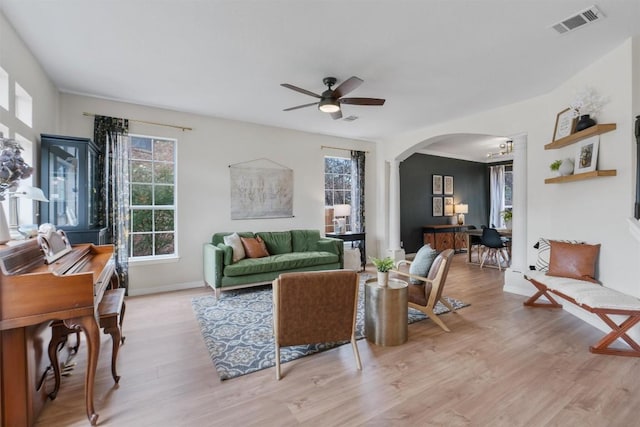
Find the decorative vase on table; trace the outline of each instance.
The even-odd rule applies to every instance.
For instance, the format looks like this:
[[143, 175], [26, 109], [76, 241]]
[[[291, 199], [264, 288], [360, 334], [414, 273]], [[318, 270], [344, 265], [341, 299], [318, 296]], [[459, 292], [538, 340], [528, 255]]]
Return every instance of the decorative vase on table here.
[[576, 124], [575, 132], [577, 132], [586, 129], [595, 125], [596, 125], [596, 121], [592, 118], [591, 118], [589, 114], [585, 114], [580, 116], [578, 121]]
[[379, 272], [378, 270], [377, 275], [377, 279], [378, 285], [384, 287], [388, 286], [388, 282], [389, 272]]
[[561, 164], [558, 170], [561, 176], [567, 176], [573, 174], [574, 170], [574, 162], [573, 160], [569, 158], [564, 158], [566, 159], [563, 159]]

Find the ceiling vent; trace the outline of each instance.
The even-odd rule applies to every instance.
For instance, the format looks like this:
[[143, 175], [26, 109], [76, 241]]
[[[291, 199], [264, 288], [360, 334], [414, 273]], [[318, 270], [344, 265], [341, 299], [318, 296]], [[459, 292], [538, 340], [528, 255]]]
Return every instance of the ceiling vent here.
[[575, 15], [571, 16], [552, 26], [553, 29], [560, 34], [563, 34], [602, 19], [606, 16], [594, 5], [580, 12]]
[[343, 119], [343, 121], [349, 121], [351, 122], [356, 120], [360, 117], [352, 115], [350, 116], [349, 116]]

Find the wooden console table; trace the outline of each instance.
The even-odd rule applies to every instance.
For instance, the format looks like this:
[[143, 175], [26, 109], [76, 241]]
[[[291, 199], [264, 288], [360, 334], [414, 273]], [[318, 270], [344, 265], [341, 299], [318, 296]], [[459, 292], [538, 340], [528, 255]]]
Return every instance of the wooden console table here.
[[423, 235], [423, 243], [428, 244], [434, 249], [438, 251], [442, 251], [446, 249], [453, 249], [456, 253], [468, 248], [466, 236], [465, 232], [469, 229], [469, 225], [462, 225], [447, 224], [443, 225], [427, 225], [422, 227]]

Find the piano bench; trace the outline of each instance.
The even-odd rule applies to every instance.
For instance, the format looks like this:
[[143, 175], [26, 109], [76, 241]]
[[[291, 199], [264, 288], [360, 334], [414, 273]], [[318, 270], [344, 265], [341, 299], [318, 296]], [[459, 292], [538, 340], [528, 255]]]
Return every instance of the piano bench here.
[[[120, 378], [117, 374], [116, 367], [117, 356], [120, 345], [124, 343], [125, 337], [122, 336], [122, 325], [126, 306], [124, 300], [125, 292], [125, 288], [116, 288], [118, 289], [106, 290], [98, 307], [99, 321], [99, 327], [103, 329], [105, 334], [110, 334], [112, 338], [113, 349], [112, 352], [111, 371], [115, 382], [118, 383]], [[55, 399], [59, 390], [61, 379], [61, 373], [60, 366], [58, 361], [57, 352], [60, 348], [67, 340], [67, 335], [74, 332], [77, 336], [76, 344], [72, 349], [73, 352], [77, 352], [79, 346], [80, 340], [79, 334], [77, 330], [67, 328], [62, 321], [57, 320], [52, 322], [51, 326], [52, 330], [52, 336], [48, 350], [50, 361], [54, 371], [54, 377], [55, 379], [54, 390], [48, 395], [51, 400]]]
[[114, 381], [118, 384], [120, 377], [117, 373], [116, 368], [117, 357], [120, 345], [124, 343], [125, 338], [122, 334], [122, 325], [126, 307], [124, 299], [125, 293], [124, 287], [105, 291], [102, 299], [98, 307], [99, 321], [99, 327], [103, 329], [105, 334], [110, 334], [112, 338], [112, 347], [111, 370]]

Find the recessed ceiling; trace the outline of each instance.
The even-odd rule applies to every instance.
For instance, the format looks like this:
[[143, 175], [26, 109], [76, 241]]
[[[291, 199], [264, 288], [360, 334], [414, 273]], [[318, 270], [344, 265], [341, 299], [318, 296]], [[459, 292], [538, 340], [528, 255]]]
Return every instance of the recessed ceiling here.
[[[375, 141], [392, 140], [396, 135], [480, 111], [541, 95], [552, 89], [639, 31], [640, 2], [636, 0], [600, 0], [596, 4], [606, 18], [561, 35], [550, 27], [592, 5], [581, 0], [514, 0], [452, 1], [430, 0], [327, 1], [309, 0], [250, 1], [240, 0], [179, 1], [117, 0], [112, 1], [48, 0], [0, 0], [0, 8], [61, 91], [328, 135]], [[286, 82], [318, 93], [324, 89], [322, 77], [335, 76], [341, 81], [355, 75], [365, 81], [349, 96], [385, 98], [384, 107], [343, 106], [343, 117], [357, 116], [358, 120], [334, 120], [312, 107], [286, 112], [282, 109], [308, 102], [309, 97], [279, 86]]]

